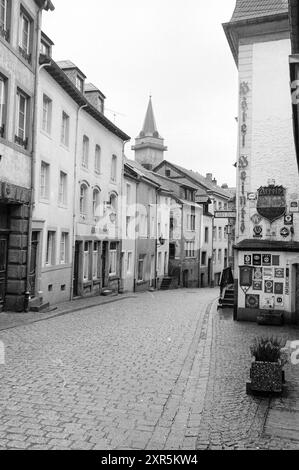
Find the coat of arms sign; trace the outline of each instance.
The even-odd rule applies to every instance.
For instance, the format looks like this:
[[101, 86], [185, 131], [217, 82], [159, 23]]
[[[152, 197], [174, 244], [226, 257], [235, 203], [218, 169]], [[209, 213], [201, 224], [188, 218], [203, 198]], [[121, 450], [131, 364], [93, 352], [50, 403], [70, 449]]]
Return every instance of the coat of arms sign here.
[[282, 186], [278, 186], [270, 185], [259, 188], [258, 193], [257, 208], [257, 212], [264, 218], [270, 221], [271, 223], [285, 215], [287, 206], [286, 201], [286, 189]]

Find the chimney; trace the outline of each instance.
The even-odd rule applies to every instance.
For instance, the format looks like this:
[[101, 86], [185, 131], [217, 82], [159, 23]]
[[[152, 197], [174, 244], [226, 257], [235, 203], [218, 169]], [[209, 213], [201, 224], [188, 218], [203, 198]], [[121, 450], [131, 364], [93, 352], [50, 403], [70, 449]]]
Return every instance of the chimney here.
[[142, 166], [147, 170], [152, 171], [153, 169], [153, 165], [148, 163], [142, 163]]
[[211, 182], [212, 182], [213, 175], [211, 174], [213, 173], [207, 173], [206, 175], [206, 179]]
[[214, 178], [212, 182], [213, 182], [213, 184], [217, 186], [217, 180]]

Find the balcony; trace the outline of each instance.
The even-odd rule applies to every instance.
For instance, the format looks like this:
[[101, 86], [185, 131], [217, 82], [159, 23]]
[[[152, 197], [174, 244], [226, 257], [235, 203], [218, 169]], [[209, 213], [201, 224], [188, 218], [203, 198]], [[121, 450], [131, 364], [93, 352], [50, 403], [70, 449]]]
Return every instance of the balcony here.
[[32, 55], [25, 50], [20, 46], [19, 47], [19, 52], [25, 60], [29, 63], [31, 63], [31, 61]]
[[10, 38], [10, 31], [5, 29], [4, 28], [1, 24], [0, 27], [0, 36], [3, 38], [8, 42]]
[[24, 139], [23, 139], [20, 137], [16, 135], [15, 136], [15, 143], [20, 146], [27, 150], [28, 146], [28, 138]]
[[3, 123], [1, 127], [0, 125], [0, 137], [3, 138], [4, 138], [5, 130], [5, 126]]

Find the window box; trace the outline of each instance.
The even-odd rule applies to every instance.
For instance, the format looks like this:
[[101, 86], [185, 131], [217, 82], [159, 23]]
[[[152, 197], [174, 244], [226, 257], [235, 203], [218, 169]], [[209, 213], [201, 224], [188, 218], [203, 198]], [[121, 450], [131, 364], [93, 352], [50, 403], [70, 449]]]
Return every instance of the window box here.
[[10, 31], [6, 29], [1, 25], [0, 26], [0, 36], [8, 42], [9, 42], [10, 36]]
[[31, 64], [31, 61], [32, 57], [31, 53], [27, 53], [25, 49], [23, 49], [20, 45], [19, 47], [19, 52], [24, 59], [29, 63]]
[[24, 139], [23, 139], [20, 137], [16, 135], [15, 136], [15, 143], [24, 148], [25, 149], [29, 148], [28, 147], [28, 138]]

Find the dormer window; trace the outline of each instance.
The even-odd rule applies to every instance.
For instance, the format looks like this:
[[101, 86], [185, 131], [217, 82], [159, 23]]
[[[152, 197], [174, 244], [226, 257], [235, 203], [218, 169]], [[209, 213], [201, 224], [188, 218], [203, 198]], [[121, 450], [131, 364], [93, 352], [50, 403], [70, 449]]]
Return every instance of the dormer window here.
[[102, 113], [104, 113], [104, 101], [100, 98], [98, 98], [98, 110]]
[[40, 52], [41, 54], [46, 56], [50, 56], [50, 46], [44, 42], [41, 42]]
[[78, 90], [82, 93], [83, 93], [84, 85], [84, 81], [78, 74], [76, 77], [76, 86]]

